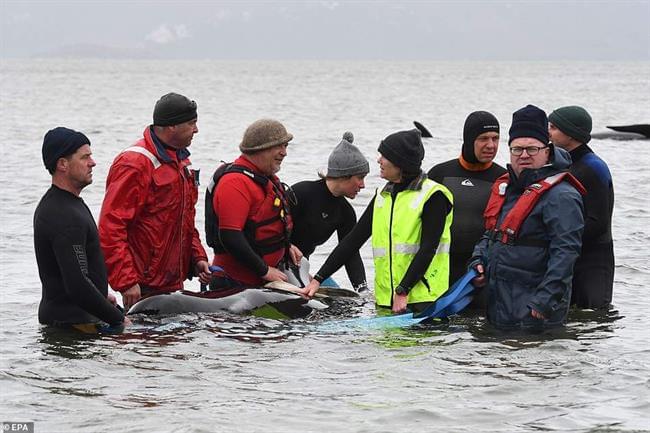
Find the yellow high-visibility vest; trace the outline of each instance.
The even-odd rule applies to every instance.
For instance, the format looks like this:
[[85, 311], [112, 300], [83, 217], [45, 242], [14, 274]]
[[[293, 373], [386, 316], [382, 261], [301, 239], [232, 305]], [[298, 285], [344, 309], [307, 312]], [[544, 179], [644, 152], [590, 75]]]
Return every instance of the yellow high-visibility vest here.
[[[453, 195], [444, 185], [425, 178], [419, 190], [405, 190], [398, 193], [394, 204], [390, 192], [381, 191], [376, 194], [374, 202], [372, 228], [372, 246], [375, 269], [375, 282], [374, 286], [376, 303], [381, 306], [391, 306], [393, 291], [400, 283], [420, 246], [422, 227], [422, 213], [424, 205], [433, 194], [440, 190], [453, 205]], [[444, 228], [435, 254], [422, 279], [409, 289], [408, 303], [433, 302], [447, 290], [449, 275], [449, 254], [451, 239], [452, 209], [446, 217]]]

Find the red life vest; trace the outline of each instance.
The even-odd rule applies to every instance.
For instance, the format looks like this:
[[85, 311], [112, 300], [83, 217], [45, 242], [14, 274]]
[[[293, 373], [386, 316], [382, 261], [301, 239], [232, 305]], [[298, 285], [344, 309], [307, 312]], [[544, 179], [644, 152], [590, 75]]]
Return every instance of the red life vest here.
[[503, 219], [500, 226], [496, 227], [506, 196], [506, 190], [509, 180], [509, 174], [507, 173], [498, 178], [492, 186], [491, 194], [484, 212], [485, 228], [489, 231], [492, 239], [505, 243], [514, 244], [517, 239], [520, 228], [539, 200], [549, 189], [563, 181], [568, 181], [584, 196], [586, 191], [582, 184], [569, 172], [562, 172], [528, 185], [513, 207]]
[[[245, 166], [230, 163], [223, 164], [216, 170], [206, 191], [205, 204], [205, 222], [207, 244], [214, 249], [215, 254], [220, 254], [226, 251], [218, 236], [219, 226], [219, 219], [213, 208], [213, 199], [217, 184], [222, 177], [231, 173], [237, 173], [246, 175], [265, 192], [264, 202], [260, 207], [260, 212], [253, 216], [247, 221], [243, 231], [244, 235], [255, 252], [262, 257], [280, 250], [288, 251], [290, 244], [290, 237], [293, 226], [292, 219], [289, 212], [289, 206], [287, 194], [283, 184], [273, 177], [268, 177], [256, 172]], [[282, 228], [278, 229], [278, 222]]]

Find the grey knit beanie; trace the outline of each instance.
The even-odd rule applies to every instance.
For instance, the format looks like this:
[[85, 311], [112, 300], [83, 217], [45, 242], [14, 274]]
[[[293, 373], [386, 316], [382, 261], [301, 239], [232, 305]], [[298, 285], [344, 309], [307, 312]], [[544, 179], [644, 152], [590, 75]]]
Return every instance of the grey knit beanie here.
[[288, 143], [294, 136], [287, 132], [285, 128], [279, 121], [271, 119], [260, 119], [249, 126], [246, 130], [239, 148], [244, 153], [254, 153], [258, 151], [266, 149], [282, 144]]
[[357, 175], [367, 175], [369, 172], [369, 165], [368, 161], [363, 155], [357, 147], [352, 144], [354, 137], [350, 131], [344, 133], [342, 140], [334, 149], [331, 153], [328, 159], [327, 173], [319, 172], [320, 177], [334, 178], [347, 177]]

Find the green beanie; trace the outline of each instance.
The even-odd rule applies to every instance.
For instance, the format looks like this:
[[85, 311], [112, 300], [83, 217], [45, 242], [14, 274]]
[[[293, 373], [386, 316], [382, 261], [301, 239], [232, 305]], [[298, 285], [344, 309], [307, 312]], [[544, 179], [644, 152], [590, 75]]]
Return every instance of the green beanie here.
[[549, 121], [565, 134], [577, 140], [582, 143], [588, 143], [591, 139], [592, 119], [588, 112], [583, 108], [578, 106], [566, 106], [554, 110], [548, 117]]

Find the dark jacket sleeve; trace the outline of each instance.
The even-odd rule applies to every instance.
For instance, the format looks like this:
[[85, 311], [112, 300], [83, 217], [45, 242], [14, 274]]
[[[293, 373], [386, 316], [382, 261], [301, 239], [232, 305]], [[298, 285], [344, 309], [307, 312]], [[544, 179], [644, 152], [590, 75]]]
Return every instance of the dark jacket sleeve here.
[[[366, 276], [363, 262], [359, 250], [357, 250], [345, 264], [347, 274], [355, 289], [361, 286], [367, 286]], [[356, 215], [351, 205], [345, 201], [345, 205], [342, 210], [343, 214], [342, 224], [338, 228], [337, 232], [339, 243], [352, 231], [356, 223]]]
[[226, 251], [259, 276], [265, 275], [268, 271], [268, 266], [264, 261], [251, 247], [243, 232], [238, 230], [220, 229], [219, 232], [219, 237]]
[[484, 265], [482, 266], [487, 267], [488, 249], [489, 240], [487, 231], [486, 230], [474, 247], [472, 255], [467, 265], [467, 270], [473, 269], [479, 264]]
[[96, 286], [89, 276], [88, 261], [85, 247], [86, 243], [85, 229], [78, 226], [72, 226], [53, 237], [52, 245], [63, 280], [66, 293], [71, 300], [84, 310], [110, 325], [118, 325], [124, 321], [124, 314], [108, 301], [106, 297]]
[[447, 214], [451, 211], [452, 205], [442, 192], [435, 192], [425, 204], [423, 208], [422, 219], [422, 232], [419, 250], [415, 255], [399, 285], [409, 290], [422, 278], [433, 258], [437, 249], [443, 232]]
[[325, 262], [314, 277], [320, 282], [326, 279], [338, 270], [343, 264], [347, 262], [352, 255], [358, 252], [365, 242], [370, 238], [372, 229], [372, 221], [374, 202], [374, 197], [365, 210], [359, 221], [350, 232], [337, 246], [328, 257]]
[[544, 199], [543, 219], [549, 242], [549, 256], [545, 274], [528, 306], [542, 313], [545, 317], [549, 317], [559, 304], [563, 297], [570, 296], [569, 290], [573, 275], [573, 268], [581, 250], [584, 223], [582, 201], [580, 194], [573, 187], [562, 188], [558, 186], [547, 193]]

